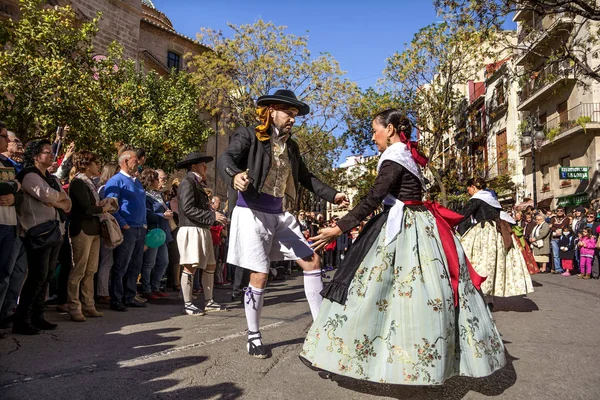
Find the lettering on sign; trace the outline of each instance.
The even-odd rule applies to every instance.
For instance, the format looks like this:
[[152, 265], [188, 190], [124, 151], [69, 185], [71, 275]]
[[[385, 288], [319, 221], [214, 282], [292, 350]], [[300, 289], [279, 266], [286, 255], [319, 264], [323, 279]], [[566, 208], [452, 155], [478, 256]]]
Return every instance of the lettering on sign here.
[[589, 180], [589, 173], [590, 167], [559, 167], [559, 179], [570, 179]]

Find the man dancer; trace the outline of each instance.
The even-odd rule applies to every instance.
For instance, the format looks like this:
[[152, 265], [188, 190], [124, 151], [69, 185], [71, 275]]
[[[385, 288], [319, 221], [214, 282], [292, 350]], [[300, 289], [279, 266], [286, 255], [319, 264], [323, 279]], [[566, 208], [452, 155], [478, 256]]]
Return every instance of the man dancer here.
[[298, 100], [293, 92], [288, 90], [278, 90], [275, 94], [260, 97], [257, 102], [260, 125], [237, 128], [229, 146], [218, 161], [218, 170], [225, 182], [239, 192], [236, 205], [232, 212], [228, 256], [228, 262], [250, 271], [250, 284], [246, 291], [245, 309], [248, 326], [248, 340], [247, 349], [250, 355], [259, 358], [269, 358], [268, 350], [262, 344], [259, 326], [270, 261], [295, 260], [304, 271], [304, 285], [313, 320], [318, 313], [322, 298], [319, 292], [323, 289], [319, 257], [314, 253], [301, 233], [298, 222], [292, 214], [283, 211], [283, 200], [286, 195], [293, 201], [296, 197], [299, 184], [330, 202], [348, 206], [346, 195], [336, 191], [319, 180], [308, 170], [301, 157], [297, 143], [290, 136], [296, 117], [308, 114], [310, 110], [308, 105]]
[[[179, 230], [177, 234], [177, 242], [180, 255], [180, 263], [183, 268], [181, 279], [181, 288], [184, 300], [184, 313], [191, 315], [203, 315], [207, 312], [224, 310], [213, 300], [214, 278], [216, 263], [210, 227], [215, 222], [224, 224], [228, 221], [223, 214], [211, 208], [210, 199], [201, 183], [206, 179], [207, 163], [214, 158], [197, 152], [188, 154], [183, 161], [177, 164], [177, 168], [187, 168], [188, 172], [181, 182], [178, 188], [179, 216]], [[197, 269], [200, 269], [205, 301], [204, 312], [192, 303], [193, 297], [193, 280]]]

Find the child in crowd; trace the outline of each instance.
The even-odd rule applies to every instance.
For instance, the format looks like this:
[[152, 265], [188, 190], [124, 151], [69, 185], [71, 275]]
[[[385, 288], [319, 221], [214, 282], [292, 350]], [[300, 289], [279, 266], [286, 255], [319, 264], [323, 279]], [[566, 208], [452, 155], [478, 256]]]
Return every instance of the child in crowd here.
[[562, 234], [559, 240], [560, 255], [561, 264], [564, 271], [561, 275], [564, 276], [571, 276], [571, 272], [573, 269], [573, 262], [575, 255], [575, 239], [572, 233], [571, 229], [567, 224], [562, 230]]
[[582, 236], [579, 241], [578, 246], [580, 249], [580, 271], [579, 278], [584, 279], [591, 279], [592, 263], [595, 251], [595, 246], [596, 242], [592, 236], [592, 231], [588, 226], [582, 230]]

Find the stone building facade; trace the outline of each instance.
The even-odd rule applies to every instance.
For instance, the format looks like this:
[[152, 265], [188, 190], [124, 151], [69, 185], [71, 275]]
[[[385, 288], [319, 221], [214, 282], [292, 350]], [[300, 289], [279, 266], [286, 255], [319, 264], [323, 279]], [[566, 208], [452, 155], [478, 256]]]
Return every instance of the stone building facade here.
[[[176, 31], [168, 17], [154, 6], [151, 0], [48, 0], [48, 5], [63, 5], [70, 4], [80, 19], [87, 20], [94, 18], [99, 11], [102, 15], [99, 24], [99, 31], [94, 40], [94, 46], [98, 55], [104, 55], [108, 46], [115, 41], [123, 46], [124, 56], [135, 61], [147, 71], [153, 70], [162, 75], [166, 75], [174, 67], [180, 70], [188, 70], [184, 56], [188, 54], [197, 55], [211, 50], [197, 41]], [[200, 150], [217, 158], [229, 144], [228, 134], [211, 136]], [[10, 18], [17, 19], [19, 15], [18, 0], [0, 0], [0, 19]], [[227, 196], [226, 186], [217, 176], [215, 167], [210, 165], [207, 178], [215, 193], [223, 198]], [[220, 130], [218, 118], [210, 118], [211, 124], [216, 133]]]
[[[537, 118], [547, 138], [535, 146], [535, 169], [533, 168], [531, 147], [523, 148], [520, 155], [524, 158], [525, 197], [533, 198], [533, 181], [535, 177], [538, 206], [545, 209], [554, 208], [560, 205], [572, 208], [580, 204], [587, 205], [594, 199], [600, 197], [600, 83], [584, 77], [576, 77], [568, 64], [548, 64], [540, 54], [548, 52], [572, 35], [589, 35], [589, 30], [598, 29], [599, 24], [566, 13], [541, 16], [530, 10], [521, 10], [513, 17], [518, 26], [519, 43], [524, 49], [515, 56], [515, 63], [526, 78], [520, 82], [517, 107], [523, 122], [528, 115]], [[589, 179], [567, 179], [559, 174], [563, 167], [589, 167]], [[600, 66], [600, 60], [592, 57], [589, 61], [592, 68]]]

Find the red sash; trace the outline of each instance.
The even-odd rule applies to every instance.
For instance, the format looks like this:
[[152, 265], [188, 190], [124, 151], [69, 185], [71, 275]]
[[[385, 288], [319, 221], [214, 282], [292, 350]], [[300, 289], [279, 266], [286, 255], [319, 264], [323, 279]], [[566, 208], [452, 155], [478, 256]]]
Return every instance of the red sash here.
[[[448, 263], [449, 274], [454, 296], [454, 305], [458, 307], [459, 260], [457, 249], [454, 240], [454, 234], [452, 228], [463, 220], [463, 216], [448, 209], [435, 202], [429, 201], [424, 202], [418, 201], [404, 201], [404, 205], [411, 206], [423, 205], [432, 213], [436, 220], [438, 231]], [[471, 280], [474, 286], [479, 290], [486, 277], [481, 277], [473, 268], [469, 260], [465, 257], [466, 262]]]

